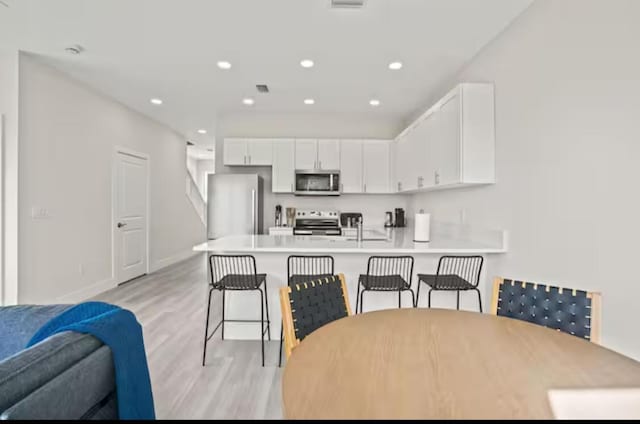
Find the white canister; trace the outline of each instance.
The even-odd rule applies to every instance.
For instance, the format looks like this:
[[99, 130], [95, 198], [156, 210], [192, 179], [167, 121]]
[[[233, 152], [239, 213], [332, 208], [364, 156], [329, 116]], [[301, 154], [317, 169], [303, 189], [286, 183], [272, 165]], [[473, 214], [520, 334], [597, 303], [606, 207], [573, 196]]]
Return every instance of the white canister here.
[[415, 218], [414, 223], [415, 223], [414, 230], [414, 242], [430, 242], [430, 214], [424, 212], [424, 210], [420, 210], [420, 212], [415, 214]]

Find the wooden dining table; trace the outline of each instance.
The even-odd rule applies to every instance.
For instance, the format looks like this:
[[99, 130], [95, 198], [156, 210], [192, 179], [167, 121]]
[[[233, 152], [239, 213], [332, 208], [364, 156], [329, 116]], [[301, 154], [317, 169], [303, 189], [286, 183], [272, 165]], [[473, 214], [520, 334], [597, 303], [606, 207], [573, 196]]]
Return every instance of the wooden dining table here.
[[294, 350], [286, 365], [283, 377], [283, 405], [285, 419], [543, 419], [553, 418], [548, 398], [549, 389], [640, 387], [640, 362], [575, 336], [518, 320], [486, 314], [453, 310], [409, 308], [371, 312], [341, 319], [317, 330], [303, 340]]

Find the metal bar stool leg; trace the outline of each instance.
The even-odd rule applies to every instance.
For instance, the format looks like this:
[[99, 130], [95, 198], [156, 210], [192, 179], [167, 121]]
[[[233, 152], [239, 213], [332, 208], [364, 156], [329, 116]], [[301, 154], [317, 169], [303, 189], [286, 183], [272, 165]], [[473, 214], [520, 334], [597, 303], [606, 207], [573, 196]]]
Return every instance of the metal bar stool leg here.
[[432, 289], [430, 288], [428, 292], [428, 308], [431, 308], [431, 297]]
[[473, 289], [477, 292], [478, 295], [479, 309], [481, 313], [483, 312], [482, 307], [481, 293], [480, 293], [479, 289], [475, 288], [477, 289]]
[[363, 289], [360, 294], [360, 314], [364, 313], [363, 312], [363, 297], [365, 291], [367, 291]]
[[221, 339], [224, 340], [224, 332], [225, 314], [225, 296], [226, 290], [224, 289], [222, 289], [222, 318], [221, 335]]
[[358, 314], [358, 309], [360, 297], [360, 281], [358, 281], [357, 285], [357, 289], [356, 304], [355, 313]]
[[398, 293], [398, 307], [400, 310], [401, 306], [401, 294], [402, 292], [399, 288]]
[[267, 330], [268, 336], [268, 340], [271, 341], [270, 328], [269, 307], [268, 302], [267, 291], [268, 291], [266, 279], [265, 277], [264, 286], [264, 297], [266, 312]]
[[412, 304], [415, 309], [417, 307], [416, 298], [413, 290], [411, 289], [409, 289], [410, 292], [412, 296]]
[[205, 364], [206, 354], [207, 344], [208, 332], [210, 313], [211, 299], [212, 291], [215, 289], [211, 288], [209, 292], [208, 299], [208, 304], [206, 317], [206, 321], [204, 339], [203, 358], [202, 363], [203, 367]]
[[416, 291], [416, 295], [414, 305], [415, 303], [415, 307], [417, 307], [419, 302], [420, 287], [422, 283], [422, 282], [419, 278], [418, 281], [418, 286]]
[[460, 291], [458, 290], [456, 291], [457, 299], [457, 310], [459, 310], [460, 302]]
[[263, 293], [261, 289], [257, 289], [260, 293], [261, 316], [261, 345], [262, 363], [263, 368], [265, 364], [264, 357], [264, 298]]

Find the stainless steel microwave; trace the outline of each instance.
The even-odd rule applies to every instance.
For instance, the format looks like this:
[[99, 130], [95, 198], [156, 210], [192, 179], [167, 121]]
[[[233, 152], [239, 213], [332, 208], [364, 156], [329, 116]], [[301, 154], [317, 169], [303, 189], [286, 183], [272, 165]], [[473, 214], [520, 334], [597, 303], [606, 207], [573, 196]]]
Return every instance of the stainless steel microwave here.
[[296, 170], [295, 175], [295, 195], [340, 195], [340, 172], [335, 170]]

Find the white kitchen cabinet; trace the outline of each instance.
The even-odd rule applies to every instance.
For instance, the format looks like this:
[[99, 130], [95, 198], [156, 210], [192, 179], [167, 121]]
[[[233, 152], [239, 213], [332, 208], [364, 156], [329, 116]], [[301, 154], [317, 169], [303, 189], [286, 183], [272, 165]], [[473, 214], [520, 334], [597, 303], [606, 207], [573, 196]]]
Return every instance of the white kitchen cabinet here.
[[[390, 149], [391, 145], [389, 141], [377, 140], [366, 140], [362, 142], [362, 171], [363, 193], [387, 193], [391, 192], [390, 187]], [[344, 156], [342, 156], [341, 163], [344, 159]], [[341, 147], [344, 149], [344, 143]]]
[[340, 170], [340, 141], [335, 139], [320, 139], [318, 142], [318, 169], [325, 170]]
[[395, 153], [396, 181], [399, 185], [398, 192], [461, 187], [478, 184], [490, 184], [495, 182], [495, 137], [494, 94], [493, 85], [482, 83], [463, 83], [453, 89], [404, 131], [396, 139]]
[[340, 147], [340, 167], [341, 193], [363, 193], [363, 142], [360, 140], [342, 140]]
[[295, 139], [295, 169], [302, 170], [312, 170], [317, 169], [317, 139]]
[[296, 139], [296, 169], [301, 170], [340, 170], [340, 141], [335, 139]]
[[273, 161], [272, 174], [272, 192], [277, 193], [294, 193], [295, 163], [295, 143], [293, 139], [283, 139], [281, 140], [274, 140], [272, 144], [273, 145], [272, 156]]
[[246, 165], [247, 157], [247, 141], [244, 139], [224, 139], [223, 154], [223, 159], [224, 165], [229, 166]]
[[269, 235], [288, 236], [292, 236], [293, 234], [293, 228], [291, 227], [270, 227], [268, 231]]
[[272, 139], [249, 139], [227, 138], [224, 140], [223, 163], [227, 166], [272, 166]]
[[247, 142], [248, 165], [257, 166], [271, 166], [273, 161], [272, 158], [273, 140], [269, 139], [249, 139]]

